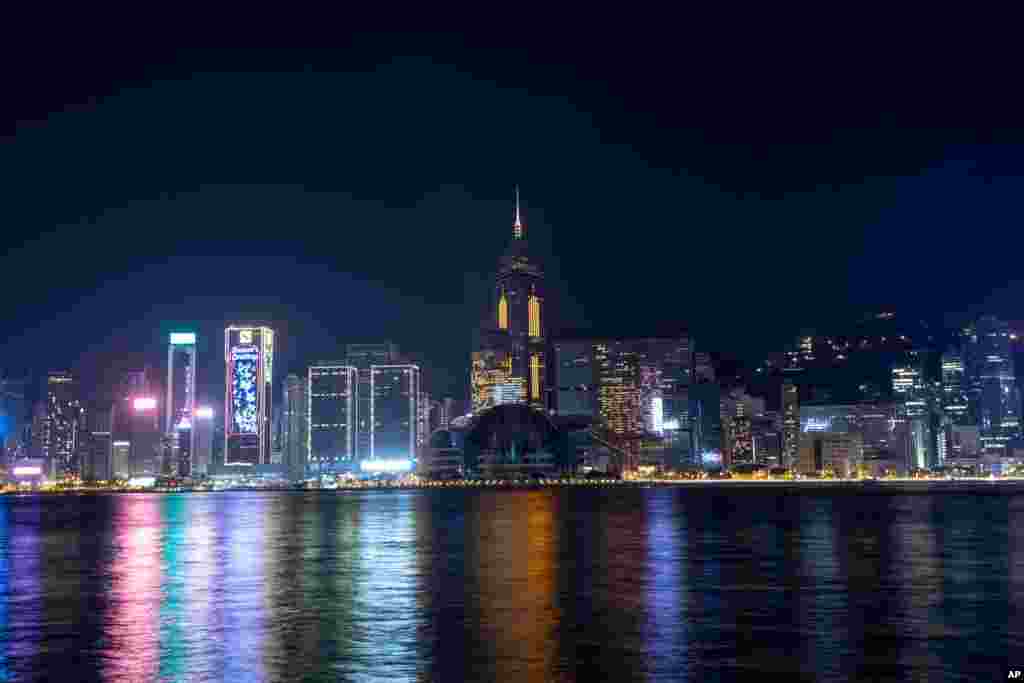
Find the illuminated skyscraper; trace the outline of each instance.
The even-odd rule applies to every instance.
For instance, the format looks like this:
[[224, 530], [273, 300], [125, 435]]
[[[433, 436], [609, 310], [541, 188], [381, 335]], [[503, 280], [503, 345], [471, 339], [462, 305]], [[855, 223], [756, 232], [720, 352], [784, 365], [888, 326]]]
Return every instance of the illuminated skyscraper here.
[[184, 475], [190, 474], [194, 442], [192, 423], [195, 404], [196, 372], [196, 335], [192, 332], [172, 332], [169, 338], [165, 412], [165, 433], [169, 437], [172, 451], [171, 457], [177, 464], [178, 472]]
[[81, 404], [77, 395], [77, 385], [70, 372], [58, 371], [49, 373], [47, 377], [45, 419], [43, 426], [42, 456], [46, 461], [53, 476], [64, 476], [80, 474], [80, 464], [77, 458], [79, 430], [79, 421], [82, 416]]
[[26, 458], [28, 454], [25, 447], [29, 444], [24, 443], [24, 432], [29, 416], [29, 405], [26, 399], [27, 380], [4, 378], [0, 377], [0, 454], [6, 454], [13, 458]]
[[1005, 454], [1007, 442], [1019, 434], [1021, 408], [1010, 345], [1010, 332], [1008, 324], [991, 316], [986, 316], [979, 319], [975, 325], [964, 330], [962, 336], [964, 366], [970, 414], [978, 424], [982, 447], [988, 454], [999, 455]]
[[514, 388], [522, 388], [516, 399], [544, 411], [547, 407], [546, 310], [543, 272], [528, 252], [528, 246], [521, 216], [517, 185], [515, 192], [512, 241], [500, 261], [487, 320], [482, 327], [477, 349], [473, 353], [473, 369], [472, 384], [474, 413], [493, 407], [497, 396], [511, 397]]
[[155, 385], [151, 368], [146, 367], [125, 372], [118, 384], [113, 412], [112, 459], [113, 476], [120, 478], [128, 478], [134, 475], [155, 475], [160, 473], [160, 460], [162, 455], [160, 447], [164, 424], [160, 421], [159, 400], [160, 393]]
[[892, 384], [893, 392], [902, 405], [899, 419], [906, 421], [909, 437], [907, 459], [907, 469], [930, 469], [941, 465], [937, 436], [939, 423], [932, 384], [926, 381], [926, 354], [920, 351], [910, 351], [905, 354], [905, 360], [892, 368]]
[[370, 460], [415, 463], [417, 455], [420, 389], [420, 371], [417, 365], [403, 364], [399, 365], [375, 365], [371, 367]]
[[782, 386], [782, 466], [790, 468], [795, 467], [799, 457], [800, 441], [800, 411], [798, 387], [791, 380], [785, 380]]
[[763, 415], [765, 411], [764, 400], [750, 395], [744, 389], [734, 389], [721, 399], [721, 419], [723, 434], [723, 446], [722, 461], [726, 467], [755, 464], [753, 421], [756, 416]]
[[420, 390], [417, 405], [417, 425], [416, 448], [417, 454], [423, 452], [426, 447], [426, 441], [431, 431], [431, 412], [436, 404], [423, 389], [423, 374], [421, 369], [419, 384], [420, 384]]
[[621, 437], [639, 436], [643, 431], [642, 397], [640, 365], [644, 355], [630, 342], [614, 340], [599, 340], [594, 345], [594, 362], [597, 379], [597, 405], [600, 421], [609, 434]]
[[397, 364], [401, 362], [398, 346], [390, 342], [372, 344], [349, 344], [346, 348], [346, 365], [357, 368], [357, 381], [355, 410], [356, 430], [356, 459], [361, 462], [371, 457], [370, 435], [371, 431], [370, 415], [371, 411], [371, 376], [370, 369], [372, 365], [382, 365]]
[[554, 343], [556, 370], [556, 383], [557, 391], [555, 401], [557, 414], [561, 416], [585, 416], [594, 417], [596, 413], [596, 377], [594, 365], [594, 342], [590, 340], [559, 340]]
[[191, 464], [191, 477], [203, 477], [209, 474], [212, 460], [215, 424], [213, 407], [208, 406], [197, 406], [194, 410], [192, 419], [193, 445]]
[[968, 405], [964, 380], [964, 366], [962, 357], [960, 353], [951, 351], [943, 354], [941, 361], [941, 374], [942, 406], [943, 412], [951, 421], [955, 425], [963, 425], [969, 423]]
[[168, 368], [166, 392], [167, 399], [166, 403], [165, 432], [171, 433], [178, 428], [184, 428], [191, 423], [195, 400], [196, 372], [196, 335], [192, 332], [175, 332], [170, 334], [170, 341], [168, 349]]
[[270, 433], [274, 347], [274, 331], [265, 326], [232, 325], [225, 329], [226, 388], [225, 395], [225, 466], [269, 464], [271, 455]]
[[308, 412], [309, 408], [309, 401], [307, 397], [308, 379], [304, 381], [298, 375], [290, 374], [286, 377], [284, 384], [282, 437], [283, 443], [283, 460], [289, 478], [294, 481], [303, 480], [307, 475], [307, 463], [310, 449]]
[[328, 472], [332, 473], [353, 471], [358, 469], [355, 456], [356, 430], [357, 368], [341, 363], [325, 362], [311, 366], [308, 370], [306, 394], [307, 404], [308, 463], [319, 473]]
[[941, 356], [941, 381], [937, 394], [940, 400], [940, 421], [937, 442], [940, 463], [946, 463], [948, 459], [961, 457], [962, 449], [957, 447], [960, 441], [957, 437], [956, 428], [969, 425], [970, 421], [969, 407], [965, 389], [963, 360], [960, 352], [950, 351]]
[[83, 462], [82, 471], [83, 479], [95, 481], [100, 480], [109, 480], [112, 476], [112, 450], [113, 416], [116, 403], [104, 402], [100, 404], [91, 405], [87, 417], [87, 425], [88, 443], [85, 449], [87, 455]]

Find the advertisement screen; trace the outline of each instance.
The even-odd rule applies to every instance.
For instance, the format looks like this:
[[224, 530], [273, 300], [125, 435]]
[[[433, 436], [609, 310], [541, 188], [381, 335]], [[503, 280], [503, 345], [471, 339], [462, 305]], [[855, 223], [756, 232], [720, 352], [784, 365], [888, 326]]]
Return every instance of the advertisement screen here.
[[231, 391], [232, 401], [232, 421], [233, 433], [240, 434], [257, 434], [257, 425], [258, 351], [255, 346], [233, 347], [232, 354]]

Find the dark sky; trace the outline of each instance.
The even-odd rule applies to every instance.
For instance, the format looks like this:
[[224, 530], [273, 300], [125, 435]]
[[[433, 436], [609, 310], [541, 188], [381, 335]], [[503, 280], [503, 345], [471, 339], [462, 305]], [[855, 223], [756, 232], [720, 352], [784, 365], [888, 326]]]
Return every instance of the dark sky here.
[[144, 34], [122, 43], [89, 33], [25, 38], [5, 46], [3, 56], [13, 68], [0, 124], [0, 222], [5, 250], [0, 265], [5, 306], [0, 326], [0, 366], [15, 372], [72, 366], [88, 380], [145, 360], [159, 366], [168, 330], [193, 327], [202, 334], [206, 390], [216, 393], [222, 365], [219, 329], [227, 319], [267, 319], [282, 331], [283, 364], [295, 370], [311, 359], [336, 356], [344, 343], [388, 339], [431, 358], [436, 394], [466, 396], [471, 327], [479, 320], [493, 270], [511, 232], [511, 185], [521, 183], [528, 236], [546, 268], [558, 326], [629, 333], [686, 325], [701, 348], [751, 360], [779, 347], [801, 327], [832, 325], [880, 306], [923, 317], [988, 308], [1020, 319], [1020, 236], [1024, 188], [1016, 57], [964, 27], [964, 36], [934, 32], [841, 35], [834, 29], [780, 33], [750, 22], [709, 25], [650, 21], [575, 30], [545, 24], [526, 33], [370, 34], [336, 37], [324, 48], [182, 49]]

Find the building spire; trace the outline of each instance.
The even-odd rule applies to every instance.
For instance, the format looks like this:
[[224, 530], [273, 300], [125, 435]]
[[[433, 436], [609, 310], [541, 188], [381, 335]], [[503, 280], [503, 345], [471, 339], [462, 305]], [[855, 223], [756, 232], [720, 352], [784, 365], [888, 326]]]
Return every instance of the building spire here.
[[523, 229], [520, 214], [519, 188], [518, 184], [514, 184], [514, 221], [513, 225], [514, 231], [514, 239], [522, 239], [523, 235]]

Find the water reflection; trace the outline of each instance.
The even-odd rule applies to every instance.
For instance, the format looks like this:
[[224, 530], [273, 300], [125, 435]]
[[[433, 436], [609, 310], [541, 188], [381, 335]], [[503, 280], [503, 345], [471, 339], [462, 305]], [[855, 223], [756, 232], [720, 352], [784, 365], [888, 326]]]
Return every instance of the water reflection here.
[[826, 680], [991, 676], [1022, 643], [1021, 603], [1024, 598], [1024, 500], [999, 496], [786, 496], [768, 492], [732, 495], [665, 489], [587, 490], [406, 492], [12, 497], [0, 498], [0, 679], [205, 681], [210, 680], [699, 680], [750, 672]]
[[495, 677], [499, 680], [519, 680], [542, 681], [552, 679], [555, 656], [554, 630], [558, 617], [554, 596], [555, 580], [553, 562], [559, 540], [553, 517], [553, 499], [548, 491], [532, 491], [506, 497], [492, 493], [481, 496], [481, 526], [477, 552], [480, 563], [466, 568], [476, 574], [480, 637], [491, 649]]
[[385, 678], [392, 681], [411, 681], [417, 679], [419, 620], [416, 607], [419, 582], [416, 555], [418, 551], [414, 501], [415, 493], [403, 492], [383, 500], [375, 500], [366, 495], [359, 497], [360, 519], [356, 557], [358, 567], [354, 608], [363, 627], [353, 635], [352, 648], [353, 652], [351, 673], [358, 678]]
[[833, 526], [835, 499], [820, 497], [812, 499], [801, 527], [801, 573], [805, 594], [811, 598], [803, 602], [803, 640], [807, 647], [802, 660], [808, 671], [823, 673], [833, 679], [843, 674], [838, 654], [848, 636], [844, 617], [846, 605], [846, 589], [840, 580]]
[[685, 598], [684, 587], [687, 562], [686, 547], [686, 509], [677, 505], [673, 491], [659, 491], [646, 498], [647, 534], [646, 621], [644, 625], [644, 640], [648, 645], [650, 656], [648, 671], [651, 680], [680, 680], [683, 673], [689, 671], [691, 663], [688, 657], [689, 645], [686, 631]]
[[265, 527], [267, 523], [266, 505], [267, 497], [264, 493], [250, 496], [234, 494], [225, 498], [221, 514], [227, 525], [227, 552], [225, 573], [228, 583], [224, 592], [224, 622], [223, 626], [224, 656], [222, 663], [225, 678], [229, 680], [261, 681], [265, 679], [262, 656], [267, 620], [263, 602], [265, 577], [265, 550], [266, 546]]
[[10, 568], [9, 557], [11, 553], [8, 524], [8, 507], [0, 504], [0, 680], [8, 680], [11, 676], [9, 668], [9, 658], [6, 645], [11, 642], [11, 631], [8, 621], [8, 603], [11, 596], [10, 587]]
[[104, 664], [104, 678], [114, 681], [156, 680], [159, 667], [159, 638], [158, 623], [160, 612], [162, 578], [161, 574], [160, 515], [161, 497], [157, 495], [127, 495], [113, 498], [115, 505], [112, 522], [115, 533], [111, 568], [110, 607], [104, 622], [105, 655]]
[[[1007, 525], [1008, 547], [1007, 577], [1008, 605], [1011, 620], [1007, 620], [1007, 624], [1024, 621], [1024, 497], [1009, 500]], [[1007, 635], [1008, 652], [1024, 652], [1024, 638], [1020, 632], [1011, 629]]]
[[[165, 560], [174, 560], [164, 568], [168, 575], [178, 575], [180, 584], [173, 595], [175, 600], [166, 602], [166, 618], [175, 619], [175, 625], [164, 632], [165, 638], [180, 638], [181, 644], [166, 641], [168, 650], [175, 650], [178, 656], [169, 658], [168, 669], [176, 671], [185, 680], [207, 680], [217, 675], [219, 633], [215, 616], [215, 610], [220, 599], [216, 529], [216, 509], [211, 496], [183, 496], [167, 497], [167, 507], [174, 511], [168, 515], [181, 530], [172, 534], [183, 541], [184, 547], [173, 553], [165, 553]], [[181, 595], [181, 603], [175, 598]]]

